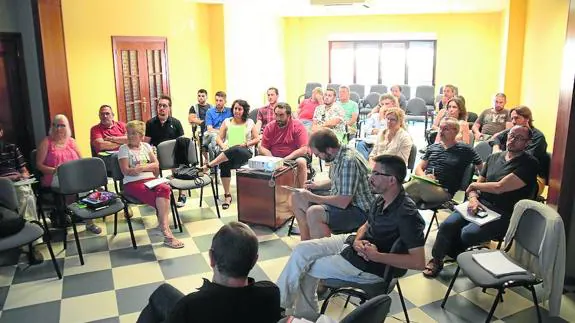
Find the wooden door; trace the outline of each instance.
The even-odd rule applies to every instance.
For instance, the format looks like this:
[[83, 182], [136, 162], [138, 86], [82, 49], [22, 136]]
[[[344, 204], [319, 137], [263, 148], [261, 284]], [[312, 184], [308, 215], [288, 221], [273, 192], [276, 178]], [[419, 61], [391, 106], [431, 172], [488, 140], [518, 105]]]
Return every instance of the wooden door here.
[[157, 111], [157, 103], [161, 95], [169, 95], [169, 78], [167, 66], [167, 44], [165, 38], [155, 37], [112, 37], [113, 47], [118, 113], [118, 119], [125, 122], [136, 120], [146, 121], [155, 116]]

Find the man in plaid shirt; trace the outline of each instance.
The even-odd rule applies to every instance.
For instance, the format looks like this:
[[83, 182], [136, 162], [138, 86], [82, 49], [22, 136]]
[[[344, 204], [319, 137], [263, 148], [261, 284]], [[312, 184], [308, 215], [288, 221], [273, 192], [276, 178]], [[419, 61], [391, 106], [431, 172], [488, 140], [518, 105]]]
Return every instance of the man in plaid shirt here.
[[279, 93], [278, 89], [274, 87], [270, 87], [267, 91], [268, 105], [265, 106], [258, 109], [256, 126], [258, 130], [258, 133], [262, 133], [268, 123], [275, 120], [275, 115], [274, 111], [277, 104]]
[[[298, 223], [301, 240], [315, 239], [329, 236], [333, 233], [345, 233], [354, 231], [366, 221], [369, 209], [375, 198], [371, 192], [368, 183], [369, 171], [366, 160], [354, 149], [341, 145], [335, 133], [329, 129], [321, 129], [310, 135], [309, 146], [313, 154], [325, 161], [332, 163], [329, 174], [329, 180], [315, 183], [306, 182], [305, 189], [294, 193], [293, 200], [293, 211]], [[327, 195], [320, 195], [323, 190]]]

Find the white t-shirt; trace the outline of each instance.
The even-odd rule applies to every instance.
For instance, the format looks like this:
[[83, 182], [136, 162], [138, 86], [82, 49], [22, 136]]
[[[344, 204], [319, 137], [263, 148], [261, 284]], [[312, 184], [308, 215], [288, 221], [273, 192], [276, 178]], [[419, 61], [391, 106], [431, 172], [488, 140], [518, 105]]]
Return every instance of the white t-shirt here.
[[[139, 148], [135, 149], [130, 149], [127, 144], [123, 144], [119, 149], [118, 154], [118, 160], [128, 158], [129, 167], [133, 168], [139, 165], [144, 165], [151, 162], [150, 155], [152, 151], [151, 146], [147, 143], [141, 142]], [[155, 179], [153, 172], [143, 172], [135, 176], [125, 175], [123, 181], [124, 184], [145, 179]]]

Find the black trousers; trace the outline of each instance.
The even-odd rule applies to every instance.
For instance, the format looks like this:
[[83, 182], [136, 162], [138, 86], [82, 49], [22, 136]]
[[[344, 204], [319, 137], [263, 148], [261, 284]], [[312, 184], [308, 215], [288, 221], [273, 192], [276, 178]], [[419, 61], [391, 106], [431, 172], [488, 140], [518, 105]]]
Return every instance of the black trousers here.
[[239, 146], [235, 146], [228, 149], [223, 152], [228, 159], [228, 161], [224, 162], [219, 165], [221, 174], [221, 177], [227, 178], [231, 177], [231, 170], [239, 168], [248, 162], [248, 161], [252, 156], [252, 152], [248, 148]]

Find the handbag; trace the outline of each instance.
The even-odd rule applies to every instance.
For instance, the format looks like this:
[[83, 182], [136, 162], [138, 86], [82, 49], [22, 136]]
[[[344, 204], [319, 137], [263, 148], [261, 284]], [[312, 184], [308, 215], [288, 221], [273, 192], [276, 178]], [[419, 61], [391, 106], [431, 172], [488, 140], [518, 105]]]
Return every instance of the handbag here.
[[192, 180], [199, 186], [203, 186], [205, 183], [203, 179], [204, 174], [200, 168], [193, 166], [181, 166], [173, 170], [173, 177], [177, 179], [186, 180]]
[[116, 201], [117, 197], [116, 193], [105, 191], [98, 191], [90, 194], [86, 197], [81, 200], [81, 202], [91, 209], [97, 209], [109, 206], [111, 204]]
[[15, 234], [21, 231], [24, 227], [26, 220], [16, 212], [4, 207], [0, 206], [0, 238], [4, 238]]

